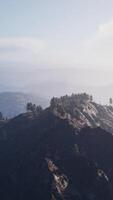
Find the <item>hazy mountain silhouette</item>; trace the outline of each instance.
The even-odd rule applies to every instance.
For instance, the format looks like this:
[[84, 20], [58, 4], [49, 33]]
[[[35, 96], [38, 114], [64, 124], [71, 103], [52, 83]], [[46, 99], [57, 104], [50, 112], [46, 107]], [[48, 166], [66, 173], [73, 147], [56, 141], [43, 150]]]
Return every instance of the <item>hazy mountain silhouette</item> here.
[[0, 110], [2, 113], [4, 117], [12, 118], [13, 117], [17, 115], [26, 111], [26, 106], [27, 102], [31, 102], [37, 104], [35, 105], [40, 105], [45, 108], [46, 107], [49, 105], [49, 100], [40, 96], [32, 94], [23, 93], [21, 92], [3, 92], [1, 93], [0, 94]]
[[107, 103], [110, 96], [112, 96], [112, 71], [96, 70], [92, 69], [82, 66], [77, 65], [73, 68], [68, 66], [64, 68], [56, 67], [50, 68], [46, 66], [42, 66], [38, 67], [34, 66], [18, 64], [17, 64], [15, 68], [15, 63], [11, 64], [10, 64], [5, 63], [0, 69], [0, 83], [1, 81], [0, 90], [2, 92], [7, 91], [11, 91], [16, 92], [21, 91], [25, 93], [34, 93], [39, 95], [40, 96], [45, 96], [45, 98], [50, 98], [53, 96], [60, 96], [64, 94], [71, 94], [72, 92], [76, 93], [81, 92], [86, 92], [91, 93], [94, 97], [96, 101], [104, 103]]

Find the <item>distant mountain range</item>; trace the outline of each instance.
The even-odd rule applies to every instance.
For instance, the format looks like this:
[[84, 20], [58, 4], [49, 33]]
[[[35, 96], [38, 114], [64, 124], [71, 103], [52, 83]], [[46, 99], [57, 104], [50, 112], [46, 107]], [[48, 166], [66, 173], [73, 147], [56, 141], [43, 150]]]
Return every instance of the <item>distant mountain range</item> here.
[[11, 118], [17, 115], [26, 111], [26, 106], [27, 102], [31, 102], [37, 105], [41, 105], [44, 108], [49, 105], [49, 100], [40, 96], [32, 94], [23, 93], [19, 92], [3, 92], [1, 93], [0, 94], [0, 112], [2, 112], [3, 116], [6, 117]]
[[[15, 65], [13, 63], [13, 65], [6, 63], [5, 67], [2, 62], [1, 64], [0, 71], [0, 90], [1, 92], [8, 91], [28, 93], [38, 94], [36, 95], [40, 97], [50, 98], [53, 96], [59, 96], [67, 94], [69, 95], [74, 92], [74, 93], [83, 92], [91, 93], [94, 97], [96, 102], [97, 101], [105, 104], [108, 103], [108, 98], [112, 97], [113, 86], [112, 71], [109, 71], [88, 69], [81, 66], [70, 68], [71, 67], [63, 68], [57, 67], [52, 69], [48, 67], [40, 66], [40, 68], [31, 66], [21, 66], [21, 64]], [[13, 73], [13, 77], [12, 79], [12, 75]]]

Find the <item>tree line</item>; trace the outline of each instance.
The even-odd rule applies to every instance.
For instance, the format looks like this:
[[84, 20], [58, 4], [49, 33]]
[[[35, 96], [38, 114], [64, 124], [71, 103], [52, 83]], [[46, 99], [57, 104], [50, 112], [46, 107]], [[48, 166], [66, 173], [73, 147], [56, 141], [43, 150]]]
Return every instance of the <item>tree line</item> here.
[[40, 114], [43, 110], [43, 109], [39, 104], [38, 106], [35, 104], [30, 103], [32, 102], [28, 102], [26, 106], [26, 109], [29, 113], [29, 111], [33, 113], [35, 115], [36, 115]]

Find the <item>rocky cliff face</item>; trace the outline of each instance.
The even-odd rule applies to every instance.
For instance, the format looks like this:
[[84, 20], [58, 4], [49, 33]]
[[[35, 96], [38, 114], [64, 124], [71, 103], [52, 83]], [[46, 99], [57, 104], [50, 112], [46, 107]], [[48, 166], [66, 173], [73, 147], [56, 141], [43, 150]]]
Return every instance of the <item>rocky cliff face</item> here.
[[81, 94], [76, 95], [72, 94], [71, 96], [67, 96], [67, 95], [60, 98], [53, 98], [51, 101], [51, 108], [55, 114], [67, 119], [71, 120], [75, 127], [82, 128], [86, 126], [95, 127], [100, 127], [112, 133], [113, 133], [113, 107], [111, 106], [105, 105], [101, 105], [94, 102], [93, 101], [92, 96], [88, 95], [85, 93]]
[[[33, 200], [37, 199], [44, 200], [113, 200], [113, 135], [100, 127], [96, 127], [97, 124], [91, 124], [91, 120], [89, 120], [90, 126], [88, 127], [85, 120], [89, 118], [84, 115], [84, 126], [78, 126], [79, 119], [72, 115], [73, 109], [70, 111], [66, 105], [63, 109], [58, 103], [56, 107], [55, 102], [51, 102], [51, 107], [45, 110], [37, 116], [35, 116], [31, 113], [25, 113], [5, 123], [1, 124], [0, 129], [0, 198], [5, 200], [9, 199], [24, 200]], [[96, 107], [94, 103], [88, 101], [87, 104]], [[80, 111], [81, 116], [83, 117], [83, 111]], [[98, 113], [100, 113], [97, 108]]]

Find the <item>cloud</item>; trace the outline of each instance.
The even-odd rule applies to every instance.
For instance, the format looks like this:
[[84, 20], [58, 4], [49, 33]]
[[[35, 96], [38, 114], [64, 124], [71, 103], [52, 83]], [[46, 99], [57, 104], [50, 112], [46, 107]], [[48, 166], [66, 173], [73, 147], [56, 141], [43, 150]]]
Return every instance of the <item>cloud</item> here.
[[93, 37], [85, 41], [82, 45], [81, 57], [84, 63], [86, 63], [92, 65], [96, 65], [106, 69], [109, 68], [111, 68], [113, 65], [113, 20], [105, 24], [101, 25], [100, 25], [97, 31]]
[[[2, 62], [6, 61], [7, 62], [18, 62], [23, 63], [21, 62], [38, 65], [52, 66], [52, 67], [60, 65], [60, 66], [72, 62], [72, 51], [70, 54], [70, 50], [68, 50], [59, 45], [59, 48], [56, 47], [56, 43], [54, 42], [42, 40], [35, 38], [20, 38], [16, 37], [18, 38], [0, 38], [0, 63], [2, 60]], [[70, 57], [71, 54], [71, 59]]]
[[16, 37], [18, 38], [0, 38], [0, 61], [4, 61], [21, 62], [34, 63], [36, 59], [40, 53], [41, 52], [46, 48], [46, 45], [44, 41], [33, 38], [20, 38]]
[[65, 45], [65, 48], [64, 46], [61, 42], [53, 40], [49, 41], [43, 39], [43, 40], [36, 38], [25, 37], [23, 38], [18, 37], [12, 38], [0, 38], [0, 62], [16, 62], [33, 64], [40, 67], [41, 66], [48, 66], [53, 68], [56, 67], [79, 67], [84, 68], [86, 67], [98, 69], [98, 68], [105, 69], [112, 68], [113, 64], [113, 20], [110, 21], [110, 22], [100, 25], [97, 30], [93, 35], [91, 38], [86, 39], [77, 45], [76, 46], [74, 41], [73, 45], [69, 47]]
[[0, 62], [16, 62], [33, 64], [39, 66], [48, 66], [53, 68], [56, 67], [60, 67], [70, 65], [74, 65], [75, 57], [75, 50], [66, 48], [59, 42], [59, 45], [57, 45], [57, 41], [48, 41], [42, 40], [35, 38], [20, 38], [16, 37], [18, 38], [0, 38]]

